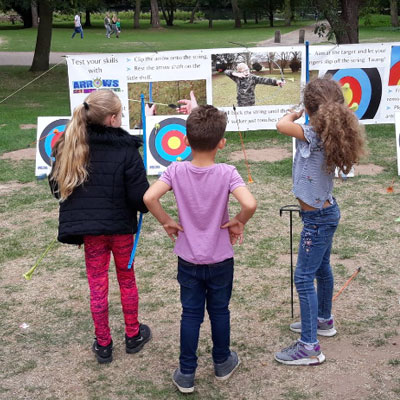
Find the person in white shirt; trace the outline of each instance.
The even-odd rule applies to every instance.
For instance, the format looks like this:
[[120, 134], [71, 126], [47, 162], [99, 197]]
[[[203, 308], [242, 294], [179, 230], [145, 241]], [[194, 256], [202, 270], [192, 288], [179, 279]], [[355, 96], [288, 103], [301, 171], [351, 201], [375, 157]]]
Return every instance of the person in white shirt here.
[[81, 37], [82, 40], [83, 38], [83, 31], [81, 23], [81, 19], [79, 14], [76, 14], [74, 18], [74, 33], [72, 34], [72, 38], [74, 38], [77, 33], [79, 33]]

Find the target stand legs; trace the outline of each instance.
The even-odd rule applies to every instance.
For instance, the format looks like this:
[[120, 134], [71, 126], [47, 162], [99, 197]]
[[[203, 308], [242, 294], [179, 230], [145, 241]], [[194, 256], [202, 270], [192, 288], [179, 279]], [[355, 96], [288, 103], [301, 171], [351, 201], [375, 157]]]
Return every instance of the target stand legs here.
[[281, 217], [284, 212], [288, 212], [290, 216], [290, 270], [291, 292], [291, 313], [292, 319], [294, 316], [294, 312], [293, 299], [294, 295], [293, 286], [293, 262], [292, 229], [292, 215], [294, 212], [299, 214], [300, 217], [300, 207], [297, 205], [287, 205], [280, 208], [280, 215]]

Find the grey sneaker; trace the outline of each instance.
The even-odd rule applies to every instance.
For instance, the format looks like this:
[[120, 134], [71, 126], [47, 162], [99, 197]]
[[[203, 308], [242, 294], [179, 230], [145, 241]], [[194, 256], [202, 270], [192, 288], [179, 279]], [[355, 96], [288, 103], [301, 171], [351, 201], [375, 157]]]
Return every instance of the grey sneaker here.
[[[328, 321], [322, 322], [318, 321], [317, 330], [317, 334], [321, 336], [330, 337], [336, 335], [337, 332], [334, 326], [334, 321], [333, 317]], [[290, 324], [290, 330], [297, 333], [301, 333], [301, 322], [296, 322], [292, 324]]]
[[217, 380], [221, 381], [229, 379], [229, 378], [240, 364], [240, 360], [238, 357], [237, 353], [233, 351], [231, 351], [230, 355], [226, 361], [220, 364], [214, 363], [215, 376]]
[[194, 383], [195, 373], [189, 374], [183, 374], [180, 370], [180, 368], [177, 368], [174, 373], [172, 378], [175, 385], [179, 390], [182, 393], [192, 393], [194, 390]]
[[319, 344], [315, 345], [312, 350], [307, 350], [304, 344], [298, 341], [279, 352], [275, 353], [275, 360], [281, 363], [289, 365], [318, 365], [325, 361], [325, 357], [321, 351]]

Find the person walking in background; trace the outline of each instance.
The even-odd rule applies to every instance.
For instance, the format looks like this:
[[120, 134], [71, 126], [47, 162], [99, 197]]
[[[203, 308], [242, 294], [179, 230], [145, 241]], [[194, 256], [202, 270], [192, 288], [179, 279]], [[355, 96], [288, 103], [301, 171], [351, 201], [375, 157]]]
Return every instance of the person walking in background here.
[[119, 32], [117, 28], [117, 16], [114, 14], [113, 14], [111, 22], [111, 35], [115, 33], [117, 39], [118, 37], [119, 39]]
[[106, 30], [106, 37], [109, 38], [110, 38], [111, 32], [111, 21], [108, 13], [107, 13], [104, 19], [104, 26]]
[[119, 36], [121, 32], [121, 25], [120, 18], [118, 18], [116, 24], [116, 26], [117, 30]]
[[74, 31], [71, 38], [74, 38], [77, 33], [80, 34], [82, 40], [83, 38], [83, 31], [81, 23], [81, 18], [79, 13], [77, 13], [74, 18]]
[[[290, 330], [301, 334], [300, 339], [288, 347], [275, 354], [275, 360], [286, 365], [317, 365], [326, 360], [316, 336], [332, 336], [336, 334], [332, 312], [332, 302], [334, 283], [330, 259], [333, 237], [340, 220], [340, 211], [336, 200], [332, 195], [335, 167], [347, 174], [364, 153], [364, 132], [357, 118], [347, 105], [340, 85], [332, 79], [320, 78], [308, 83], [305, 88], [303, 101], [305, 110], [310, 119], [310, 125], [300, 125], [295, 122], [304, 112], [290, 112], [281, 118], [277, 124], [278, 132], [296, 138], [296, 151], [293, 167], [293, 192], [300, 204], [303, 229], [301, 234], [294, 280], [299, 297], [301, 321], [290, 325]], [[314, 278], [317, 282], [317, 291], [314, 286]]]
[[[194, 391], [194, 381], [197, 364], [197, 352], [200, 328], [204, 318], [205, 305], [210, 318], [213, 344], [212, 355], [216, 380], [227, 380], [238, 366], [240, 361], [236, 352], [230, 349], [230, 319], [229, 304], [232, 292], [234, 263], [232, 245], [237, 242], [242, 243], [245, 225], [255, 212], [256, 201], [245, 185], [235, 167], [227, 164], [215, 164], [216, 153], [225, 146], [224, 134], [227, 122], [227, 115], [210, 105], [198, 106], [191, 92], [192, 101], [184, 101], [186, 110], [192, 110], [187, 120], [187, 129], [186, 144], [191, 146], [193, 157], [191, 162], [173, 162], [156, 182], [149, 188], [144, 197], [144, 201], [150, 211], [162, 225], [170, 238], [174, 241], [177, 236], [174, 252], [178, 255], [178, 273], [177, 277], [180, 287], [182, 310], [180, 337], [180, 351], [179, 366], [173, 374], [173, 382], [181, 393], [190, 393]], [[178, 223], [161, 206], [160, 200], [170, 189], [175, 194], [179, 217]], [[230, 193], [238, 200], [241, 208], [238, 214], [229, 220], [228, 205]]]
[[151, 338], [151, 329], [138, 321], [138, 293], [133, 265], [129, 270], [128, 265], [133, 244], [133, 236], [137, 231], [137, 212], [148, 212], [142, 197], [149, 187], [143, 162], [138, 149], [141, 145], [142, 141], [121, 128], [122, 106], [118, 97], [113, 91], [104, 89], [93, 92], [86, 98], [84, 102], [76, 107], [64, 135], [56, 142], [53, 152], [55, 160], [48, 180], [53, 193], [60, 201], [59, 212], [58, 240], [63, 243], [79, 245], [84, 244], [86, 269], [90, 292], [90, 306], [94, 324], [95, 338], [92, 349], [99, 364], [112, 362], [113, 343], [109, 325], [108, 310], [108, 273], [111, 253], [113, 254], [121, 295], [121, 300], [125, 326], [125, 347], [127, 353], [137, 353]]

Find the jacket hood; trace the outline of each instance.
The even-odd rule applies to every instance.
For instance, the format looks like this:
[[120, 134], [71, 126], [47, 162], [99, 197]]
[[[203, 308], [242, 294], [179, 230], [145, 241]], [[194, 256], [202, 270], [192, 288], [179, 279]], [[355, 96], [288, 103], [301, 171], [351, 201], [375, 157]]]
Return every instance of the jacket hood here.
[[116, 146], [116, 147], [133, 146], [139, 148], [143, 143], [142, 139], [139, 137], [131, 135], [128, 132], [121, 128], [116, 128], [108, 126], [89, 124], [87, 128], [88, 139], [90, 144], [100, 144]]

